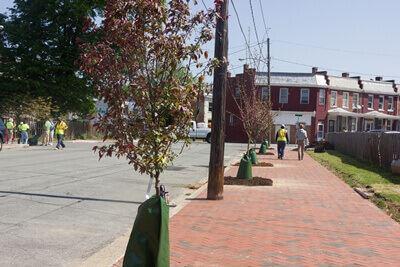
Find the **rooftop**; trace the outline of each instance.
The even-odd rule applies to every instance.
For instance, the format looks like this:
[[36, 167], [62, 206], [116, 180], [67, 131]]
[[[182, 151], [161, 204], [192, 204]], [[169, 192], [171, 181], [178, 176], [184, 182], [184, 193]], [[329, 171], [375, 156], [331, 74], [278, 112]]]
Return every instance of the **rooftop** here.
[[394, 91], [394, 87], [392, 82], [377, 81], [371, 80], [362, 80], [363, 87], [363, 91], [367, 93], [384, 94], [394, 95], [398, 95], [399, 94]]
[[[308, 73], [276, 72], [271, 72], [271, 85], [292, 86], [318, 87], [327, 87], [326, 81], [324, 75]], [[268, 82], [267, 78], [268, 76], [266, 72], [257, 72], [255, 80], [256, 85], [266, 85]]]

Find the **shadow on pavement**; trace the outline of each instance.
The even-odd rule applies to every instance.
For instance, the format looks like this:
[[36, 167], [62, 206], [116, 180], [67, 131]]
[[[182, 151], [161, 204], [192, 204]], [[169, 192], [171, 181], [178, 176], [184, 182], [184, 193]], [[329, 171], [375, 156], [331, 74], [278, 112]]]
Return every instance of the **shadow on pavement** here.
[[142, 204], [142, 202], [130, 201], [121, 200], [107, 199], [93, 198], [87, 197], [71, 196], [53, 195], [49, 194], [31, 193], [25, 192], [5, 191], [0, 191], [0, 193], [7, 194], [25, 195], [28, 196], [47, 197], [51, 198], [68, 199], [73, 199], [85, 201], [94, 201], [107, 202], [118, 203], [137, 204]]

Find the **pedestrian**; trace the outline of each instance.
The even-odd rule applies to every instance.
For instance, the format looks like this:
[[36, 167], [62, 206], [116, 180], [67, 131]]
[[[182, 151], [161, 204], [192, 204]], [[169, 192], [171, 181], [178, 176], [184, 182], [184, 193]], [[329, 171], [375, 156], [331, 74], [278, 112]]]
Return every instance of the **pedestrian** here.
[[47, 146], [49, 145], [50, 134], [51, 124], [49, 120], [46, 120], [45, 124], [44, 125], [43, 132], [44, 130], [43, 136], [42, 145]]
[[278, 159], [283, 159], [284, 155], [284, 151], [285, 149], [286, 143], [289, 144], [289, 140], [287, 131], [284, 124], [282, 124], [280, 129], [277, 131], [276, 135], [276, 139], [278, 147]]
[[21, 139], [21, 143], [24, 144], [28, 144], [28, 142], [29, 134], [28, 136], [29, 125], [23, 122], [22, 121], [18, 127], [19, 132], [20, 130]]
[[298, 146], [298, 160], [303, 160], [304, 154], [305, 146], [308, 140], [307, 133], [305, 129], [303, 124], [300, 124], [299, 127], [296, 132], [296, 142]]
[[65, 148], [65, 144], [63, 142], [64, 137], [65, 133], [65, 130], [69, 128], [68, 127], [66, 123], [64, 122], [62, 118], [59, 118], [59, 121], [56, 126], [56, 131], [55, 131], [57, 138], [57, 144], [56, 148], [59, 149], [61, 148], [59, 147]]
[[6, 137], [6, 141], [7, 145], [11, 140], [11, 144], [14, 138], [14, 130], [15, 126], [14, 123], [13, 118], [11, 118], [7, 121], [6, 126], [6, 130], [7, 134]]
[[55, 131], [55, 125], [53, 121], [53, 119], [51, 119], [49, 120], [51, 125], [50, 126], [49, 142], [49, 145], [52, 146], [53, 144], [54, 135]]

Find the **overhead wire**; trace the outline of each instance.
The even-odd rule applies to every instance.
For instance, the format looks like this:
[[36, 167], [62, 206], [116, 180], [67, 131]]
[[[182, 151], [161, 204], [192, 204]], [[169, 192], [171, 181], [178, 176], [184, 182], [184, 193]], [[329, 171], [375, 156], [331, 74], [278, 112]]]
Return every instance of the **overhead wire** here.
[[254, 61], [254, 65], [256, 65], [256, 63], [252, 54], [249, 43], [248, 42], [242, 26], [239, 15], [236, 8], [235, 4], [233, 0], [231, 0], [234, 11], [239, 25], [240, 30], [245, 41], [246, 45], [247, 49], [248, 48], [250, 55], [250, 59], [251, 57]]

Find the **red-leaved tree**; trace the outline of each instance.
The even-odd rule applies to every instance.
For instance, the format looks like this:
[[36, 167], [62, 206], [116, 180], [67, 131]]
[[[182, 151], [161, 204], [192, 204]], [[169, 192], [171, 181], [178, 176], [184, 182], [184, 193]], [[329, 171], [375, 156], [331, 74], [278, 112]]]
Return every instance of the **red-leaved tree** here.
[[249, 152], [251, 142], [255, 144], [259, 141], [263, 141], [269, 138], [273, 124], [274, 115], [271, 111], [271, 102], [266, 98], [263, 99], [262, 96], [254, 85], [246, 88], [244, 80], [240, 80], [236, 88], [237, 92], [231, 92], [237, 107], [238, 113], [237, 115], [228, 110], [230, 113], [235, 115], [243, 124], [243, 128], [246, 133], [248, 140], [248, 154]]
[[213, 60], [208, 59], [208, 53], [202, 49], [203, 45], [213, 38], [212, 31], [214, 24], [214, 10], [191, 11], [197, 3], [184, 0], [107, 0], [102, 25], [98, 26], [92, 21], [88, 22], [87, 29], [99, 36], [94, 43], [83, 44], [82, 69], [91, 78], [98, 97], [107, 103], [109, 109], [96, 126], [105, 134], [105, 139], [114, 139], [115, 143], [96, 148], [100, 157], [114, 155], [118, 157], [125, 156], [133, 166], [135, 170], [148, 175], [155, 180], [156, 194], [160, 195], [160, 175], [178, 154], [171, 149], [174, 143], [182, 141], [182, 148], [190, 142], [188, 135], [193, 114], [193, 106], [203, 86], [205, 72], [210, 70]]

